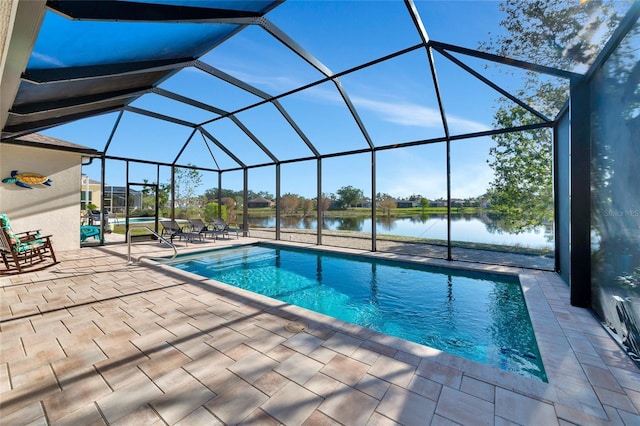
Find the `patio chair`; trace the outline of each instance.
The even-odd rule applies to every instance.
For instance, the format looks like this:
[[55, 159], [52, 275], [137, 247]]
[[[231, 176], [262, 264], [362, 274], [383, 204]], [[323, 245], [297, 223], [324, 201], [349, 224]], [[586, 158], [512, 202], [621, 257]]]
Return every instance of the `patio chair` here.
[[39, 231], [31, 231], [16, 233], [12, 230], [7, 214], [0, 214], [0, 223], [1, 227], [0, 236], [0, 253], [7, 270], [16, 269], [19, 273], [23, 272], [23, 268], [41, 264], [49, 257], [53, 262], [41, 266], [44, 268], [56, 264], [57, 262], [53, 248], [50, 235], [42, 236]]
[[189, 219], [190, 226], [192, 232], [196, 232], [200, 234], [204, 237], [208, 235], [215, 239], [217, 235], [222, 235], [222, 232], [214, 228], [209, 229], [201, 219]]
[[220, 218], [214, 218], [212, 222], [212, 223], [216, 230], [220, 232], [223, 236], [223, 238], [225, 234], [229, 239], [229, 233], [231, 232], [235, 232], [236, 236], [236, 238], [239, 238], [239, 234], [241, 230], [241, 229], [234, 227], [230, 227], [227, 223], [227, 222]]
[[172, 243], [174, 238], [178, 237], [180, 239], [185, 238], [185, 241], [189, 242], [189, 241], [193, 242], [196, 238], [202, 241], [202, 235], [196, 232], [190, 232], [185, 230], [174, 220], [163, 220], [159, 222], [163, 227], [162, 236], [168, 236]]
[[100, 238], [100, 228], [96, 226], [90, 225], [84, 225], [80, 227], [80, 234], [81, 242], [85, 242], [87, 239], [92, 237], [97, 240], [101, 239]]

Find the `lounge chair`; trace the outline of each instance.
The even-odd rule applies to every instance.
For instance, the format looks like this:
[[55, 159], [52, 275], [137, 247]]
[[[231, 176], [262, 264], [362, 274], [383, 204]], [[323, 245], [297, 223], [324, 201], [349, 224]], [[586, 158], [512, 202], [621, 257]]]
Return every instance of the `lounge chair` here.
[[168, 236], [172, 243], [174, 238], [178, 237], [180, 240], [184, 237], [187, 242], [193, 242], [196, 238], [202, 240], [202, 235], [196, 232], [190, 232], [185, 230], [174, 220], [162, 220], [160, 222], [163, 227], [162, 236]]
[[209, 229], [201, 219], [189, 219], [189, 224], [190, 222], [192, 232], [196, 232], [200, 234], [204, 237], [208, 235], [215, 239], [217, 235], [222, 235], [222, 232], [214, 228]]
[[16, 268], [18, 272], [22, 272], [25, 266], [29, 267], [40, 264], [48, 258], [52, 259], [52, 263], [42, 265], [42, 268], [56, 264], [57, 262], [53, 248], [50, 235], [42, 236], [39, 231], [32, 231], [16, 233], [12, 230], [7, 214], [0, 214], [0, 252], [7, 271]]
[[223, 238], [225, 234], [229, 239], [229, 233], [231, 232], [235, 232], [236, 236], [236, 238], [239, 238], [239, 234], [241, 231], [241, 229], [234, 227], [230, 227], [227, 223], [227, 222], [220, 218], [216, 218], [214, 219], [213, 219], [212, 223], [216, 230], [220, 232], [223, 236]]
[[81, 242], [85, 242], [87, 239], [92, 237], [96, 239], [96, 240], [100, 240], [100, 229], [98, 226], [88, 225], [83, 225], [80, 229], [80, 234]]

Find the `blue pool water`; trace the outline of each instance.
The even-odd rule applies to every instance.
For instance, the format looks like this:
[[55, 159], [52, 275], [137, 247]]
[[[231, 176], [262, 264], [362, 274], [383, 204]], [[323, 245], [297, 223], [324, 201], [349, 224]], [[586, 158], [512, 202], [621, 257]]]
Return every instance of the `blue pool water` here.
[[520, 374], [546, 381], [546, 376], [519, 283], [516, 278], [463, 272], [451, 269], [432, 269], [425, 266], [369, 259], [317, 251], [294, 249], [261, 244], [238, 248], [214, 250], [193, 255], [179, 257], [167, 263], [175, 267], [365, 327]]
[[[136, 217], [132, 218], [129, 218], [129, 224], [144, 223], [148, 223], [153, 224], [156, 218], [152, 217]], [[112, 218], [114, 219], [110, 219], [110, 222], [121, 224], [125, 224], [125, 218]], [[163, 221], [163, 218], [158, 219]]]

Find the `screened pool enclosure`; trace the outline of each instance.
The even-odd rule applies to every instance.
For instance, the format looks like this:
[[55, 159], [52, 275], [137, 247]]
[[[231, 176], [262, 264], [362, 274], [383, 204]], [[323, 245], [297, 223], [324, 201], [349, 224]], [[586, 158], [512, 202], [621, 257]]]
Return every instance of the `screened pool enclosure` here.
[[[29, 135], [39, 133], [93, 148], [97, 153], [87, 160], [82, 173], [101, 183], [101, 207], [126, 220], [137, 213], [126, 197], [110, 197], [107, 188], [128, 188], [154, 200], [145, 207], [157, 222], [161, 214], [180, 217], [203, 213], [207, 204], [233, 198], [224, 214], [254, 236], [476, 262], [494, 263], [557, 271], [571, 286], [572, 304], [594, 309], [630, 353], [638, 354], [638, 283], [640, 279], [640, 195], [634, 187], [633, 170], [638, 168], [640, 124], [639, 4], [635, 2], [534, 2], [527, 12], [518, 11], [518, 2], [344, 1], [310, 2], [220, 1], [49, 1], [39, 14], [28, 16], [27, 24], [39, 29], [29, 51], [22, 52], [26, 64], [3, 119], [2, 143], [30, 145]], [[257, 197], [273, 204], [255, 215], [248, 205]]]

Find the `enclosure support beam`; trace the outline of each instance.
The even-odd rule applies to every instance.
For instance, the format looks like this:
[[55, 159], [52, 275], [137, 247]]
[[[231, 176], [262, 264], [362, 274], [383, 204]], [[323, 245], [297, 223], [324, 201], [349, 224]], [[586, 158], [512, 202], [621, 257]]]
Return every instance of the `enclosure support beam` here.
[[425, 47], [435, 91], [445, 136], [446, 148], [447, 207], [447, 260], [452, 260], [451, 247], [451, 192], [450, 159], [450, 146], [451, 138], [438, 80], [436, 70], [435, 63], [433, 55], [431, 42], [413, 1], [411, 0], [405, 0], [405, 4]]
[[556, 117], [558, 124], [553, 129], [552, 143], [553, 175], [553, 193], [554, 201], [553, 205], [554, 209], [554, 271], [559, 273], [563, 279], [561, 265], [565, 254], [562, 249], [560, 230], [561, 228], [562, 215], [567, 214], [560, 209], [560, 205], [561, 188], [563, 184], [560, 176], [565, 169], [568, 168], [568, 164], [561, 163], [559, 156], [561, 155], [564, 145], [561, 140], [562, 136], [559, 130], [563, 116], [567, 115], [565, 107]]
[[173, 164], [171, 167], [171, 219], [175, 221], [175, 201], [176, 203], [175, 196], [175, 167]]
[[[128, 242], [131, 237], [129, 234], [129, 214], [130, 210], [129, 201], [129, 179], [130, 181], [129, 174], [129, 161], [125, 161], [125, 183], [126, 181], [125, 190], [125, 198], [124, 202], [125, 210], [125, 241]], [[103, 222], [101, 214], [101, 227]]]
[[450, 149], [450, 134], [439, 85], [433, 55], [431, 48], [427, 48], [427, 54], [429, 62], [440, 113], [446, 140], [446, 173], [447, 207], [447, 260], [453, 260], [451, 246], [451, 172]]
[[446, 142], [446, 164], [447, 180], [446, 178], [447, 186], [447, 260], [453, 260], [452, 254], [451, 227], [451, 167], [450, 144], [449, 138]]
[[281, 167], [279, 163], [276, 166], [276, 195], [275, 193], [276, 201], [276, 234], [275, 236], [276, 240], [281, 240], [281, 226], [280, 222], [281, 214], [281, 171]]
[[[249, 186], [248, 177], [248, 169], [245, 167], [243, 170], [243, 226], [245, 230], [247, 229], [248, 219], [248, 184]], [[221, 200], [218, 201], [221, 202]]]
[[445, 50], [434, 47], [438, 52], [457, 65], [490, 87], [503, 95], [542, 120], [546, 122], [553, 121], [537, 110], [536, 110], [529, 105], [499, 86], [456, 58]]
[[372, 242], [371, 251], [377, 251], [377, 226], [376, 185], [376, 151], [372, 149], [371, 154], [371, 196], [372, 204], [371, 208], [372, 216], [372, 228], [371, 232], [372, 238]]
[[160, 175], [160, 167], [159, 163], [156, 167], [156, 174], [155, 197], [155, 212], [154, 225], [154, 229], [156, 233], [159, 232], [159, 197]]
[[[105, 244], [104, 229], [102, 215], [104, 210], [105, 198], [105, 179], [106, 173], [105, 175], [106, 160], [104, 154], [101, 157], [101, 184], [100, 182], [101, 190], [101, 194], [100, 207], [101, 211], [100, 236], [100, 244], [101, 246]], [[85, 204], [89, 200], [85, 200]], [[87, 178], [88, 180], [88, 175]]]
[[571, 196], [570, 201], [570, 262], [571, 266], [570, 287], [570, 301], [573, 306], [588, 308], [591, 306], [591, 264], [590, 241], [591, 203], [590, 182], [591, 184], [590, 168], [591, 153], [590, 146], [590, 133], [591, 129], [590, 116], [590, 94], [589, 85], [586, 79], [576, 79], [571, 81], [570, 90], [570, 168], [571, 172], [570, 185]]
[[[218, 172], [217, 194], [218, 210], [218, 217], [223, 217], [221, 216], [222, 212], [222, 203], [221, 199], [222, 191], [222, 172]], [[245, 218], [243, 216], [243, 222]]]
[[173, 165], [177, 163], [180, 157], [191, 141], [193, 137], [198, 129], [194, 127], [191, 133], [175, 158], [173, 162]]
[[317, 201], [316, 205], [317, 217], [317, 245], [322, 245], [322, 230], [323, 224], [324, 204], [324, 200], [322, 194], [322, 158], [317, 158]]

